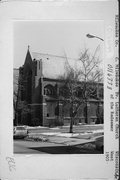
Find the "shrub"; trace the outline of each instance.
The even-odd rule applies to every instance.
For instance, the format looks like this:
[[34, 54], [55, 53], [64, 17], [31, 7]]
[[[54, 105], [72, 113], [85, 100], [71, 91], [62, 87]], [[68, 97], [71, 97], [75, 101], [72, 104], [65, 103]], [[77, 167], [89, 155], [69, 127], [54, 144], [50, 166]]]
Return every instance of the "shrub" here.
[[63, 121], [57, 120], [59, 119], [53, 119], [55, 120], [51, 119], [49, 122], [49, 127], [62, 126], [64, 125]]
[[40, 125], [40, 121], [39, 118], [33, 118], [31, 121], [32, 126], [36, 126]]

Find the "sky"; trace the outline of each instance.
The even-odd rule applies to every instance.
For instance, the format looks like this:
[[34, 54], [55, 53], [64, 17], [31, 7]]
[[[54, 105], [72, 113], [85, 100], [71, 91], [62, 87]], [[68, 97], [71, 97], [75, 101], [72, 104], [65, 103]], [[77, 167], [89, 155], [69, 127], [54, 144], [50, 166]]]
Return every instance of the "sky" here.
[[24, 64], [25, 59], [28, 47], [29, 44], [30, 48], [30, 51], [33, 52], [44, 53], [56, 55], [61, 56], [67, 55], [67, 57], [74, 58], [78, 58], [81, 52], [86, 48], [88, 48], [93, 55], [94, 52], [98, 45], [100, 45], [99, 54], [100, 52], [100, 58], [103, 59], [103, 41], [100, 40], [96, 38], [87, 38], [86, 35], [88, 33], [99, 37], [104, 39], [104, 26], [103, 21], [85, 21], [78, 20], [72, 21], [68, 20], [70, 21], [16, 21], [14, 24], [14, 68], [18, 68]]

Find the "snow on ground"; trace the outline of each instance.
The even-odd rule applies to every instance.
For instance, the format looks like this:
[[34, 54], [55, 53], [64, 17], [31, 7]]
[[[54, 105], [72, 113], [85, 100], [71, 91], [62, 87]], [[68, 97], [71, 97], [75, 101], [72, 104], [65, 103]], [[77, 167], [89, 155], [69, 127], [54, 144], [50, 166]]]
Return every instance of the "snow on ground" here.
[[40, 133], [38, 134], [50, 136], [55, 136], [61, 133], [57, 132], [59, 133], [55, 132], [46, 132], [44, 133]]
[[84, 135], [93, 134], [100, 133], [104, 133], [104, 130], [102, 129], [103, 130], [99, 129], [98, 130], [88, 131], [89, 132], [80, 133], [80, 135]]
[[59, 133], [61, 134], [57, 134], [56, 136], [63, 137], [76, 137], [80, 134], [78, 133]]
[[54, 129], [52, 130], [56, 129], [54, 130], [59, 129], [60, 129], [60, 127], [54, 127], [49, 129]]
[[88, 126], [88, 127], [91, 126], [104, 126], [104, 124], [87, 124], [79, 123], [79, 125]]
[[103, 129], [99, 129], [97, 130], [93, 130], [92, 133], [103, 133], [105, 131]]
[[41, 135], [42, 135], [45, 136], [43, 135], [47, 136], [51, 136], [64, 137], [76, 137], [80, 134], [78, 133], [67, 133], [53, 132], [47, 132], [45, 133], [32, 133], [29, 135], [38, 135], [36, 136]]
[[[55, 129], [56, 129], [56, 130], [61, 128], [62, 127], [61, 126], [53, 127], [51, 128], [43, 126], [26, 126], [27, 129], [41, 129], [39, 128], [43, 129], [47, 128], [48, 129], [52, 129], [50, 130]], [[97, 126], [104, 126], [104, 124], [85, 124], [79, 123], [79, 125], [86, 126], [86, 127]], [[64, 127], [68, 127], [71, 125], [66, 125], [62, 126], [64, 129]], [[73, 125], [73, 127], [78, 127], [78, 125]]]
[[[104, 133], [104, 131], [102, 130], [93, 130], [95, 131], [90, 131], [83, 133], [68, 133], [54, 132], [49, 132], [39, 133], [40, 135], [51, 136], [64, 137], [76, 137], [80, 135], [89, 135], [99, 133]], [[35, 134], [34, 132], [33, 134]], [[38, 133], [37, 134], [38, 136]]]
[[92, 126], [96, 127], [94, 126], [102, 126], [103, 127], [105, 125], [101, 124], [90, 124], [92, 125], [88, 124], [83, 125], [85, 126], [89, 126], [88, 127]]
[[48, 128], [49, 127], [41, 126], [26, 126], [27, 129], [41, 129], [39, 128], [44, 129]]

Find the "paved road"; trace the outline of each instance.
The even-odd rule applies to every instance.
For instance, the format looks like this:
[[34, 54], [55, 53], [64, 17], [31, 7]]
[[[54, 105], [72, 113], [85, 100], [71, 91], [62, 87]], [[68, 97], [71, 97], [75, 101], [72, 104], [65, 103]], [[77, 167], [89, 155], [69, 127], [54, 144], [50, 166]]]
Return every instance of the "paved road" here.
[[45, 153], [50, 154], [99, 154], [103, 153], [101, 151], [97, 151], [95, 148], [94, 144], [91, 143], [82, 145], [72, 146], [67, 146], [61, 143], [60, 145], [60, 143], [56, 144], [58, 143], [42, 142], [36, 142], [21, 140], [14, 140], [14, 153], [21, 154], [47, 154]]
[[[30, 141], [20, 140], [14, 140], [14, 153], [27, 154], [38, 154], [36, 153], [42, 154], [49, 153], [45, 151], [42, 150], [46, 147], [51, 147], [51, 146], [53, 147], [57, 145], [53, 143], [37, 142]], [[63, 145], [58, 145], [61, 146]]]

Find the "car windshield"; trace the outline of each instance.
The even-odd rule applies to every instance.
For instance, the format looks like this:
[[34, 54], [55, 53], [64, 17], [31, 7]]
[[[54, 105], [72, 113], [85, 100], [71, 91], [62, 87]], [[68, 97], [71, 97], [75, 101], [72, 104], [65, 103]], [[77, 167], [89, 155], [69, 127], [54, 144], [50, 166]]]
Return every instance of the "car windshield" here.
[[23, 127], [18, 127], [15, 129], [20, 130], [25, 130], [25, 128]]

